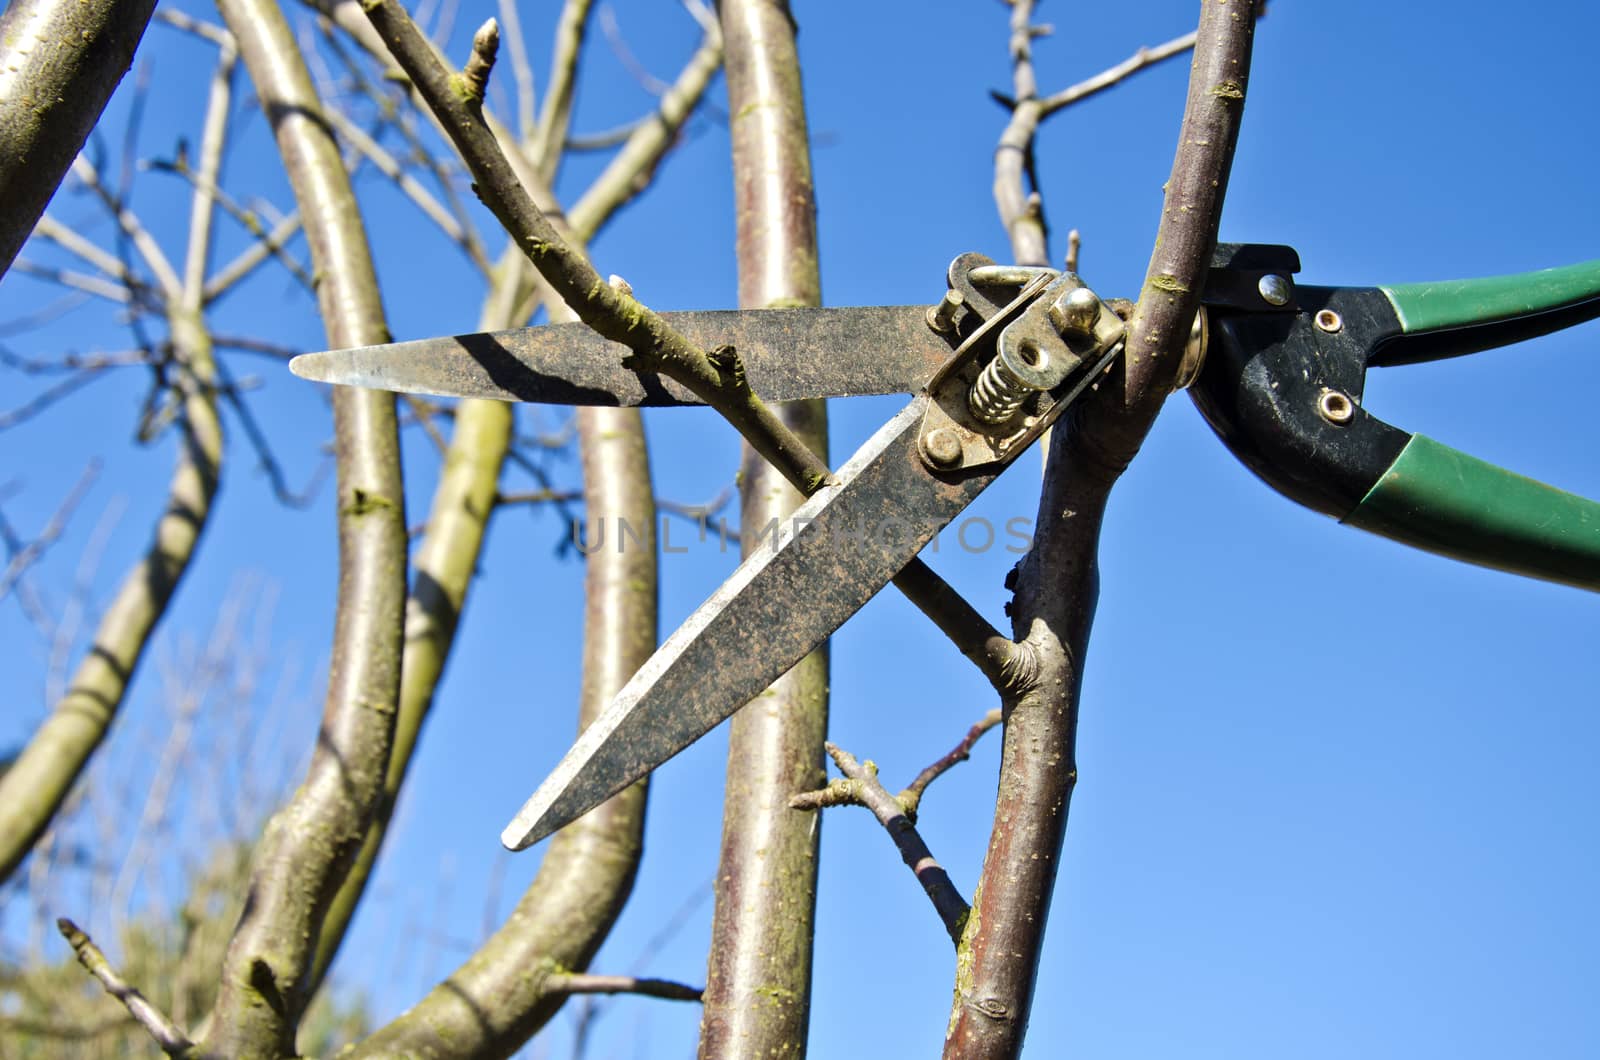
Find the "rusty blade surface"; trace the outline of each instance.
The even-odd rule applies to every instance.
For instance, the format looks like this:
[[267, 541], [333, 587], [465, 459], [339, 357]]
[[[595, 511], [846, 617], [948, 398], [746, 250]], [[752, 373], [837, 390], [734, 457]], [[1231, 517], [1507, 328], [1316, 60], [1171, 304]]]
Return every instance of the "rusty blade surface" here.
[[[678, 383], [650, 373], [637, 373], [623, 366], [624, 346], [606, 340], [582, 324], [557, 325], [463, 335], [307, 354], [294, 358], [289, 366], [297, 375], [315, 381], [411, 393], [566, 405], [670, 406], [702, 403]], [[661, 315], [677, 330], [704, 348], [731, 343], [740, 353], [754, 391], [768, 401], [916, 392], [950, 355], [951, 345], [927, 325], [925, 306], [679, 311]]]
[[895, 576], [940, 529], [967, 507], [1003, 469], [999, 463], [961, 477], [936, 477], [923, 466], [916, 444], [928, 398], [918, 397], [868, 441], [821, 491], [776, 528], [763, 533], [759, 549], [656, 651], [587, 730], [501, 834], [505, 847], [519, 850], [556, 831], [677, 754], [757, 695], [835, 631]]

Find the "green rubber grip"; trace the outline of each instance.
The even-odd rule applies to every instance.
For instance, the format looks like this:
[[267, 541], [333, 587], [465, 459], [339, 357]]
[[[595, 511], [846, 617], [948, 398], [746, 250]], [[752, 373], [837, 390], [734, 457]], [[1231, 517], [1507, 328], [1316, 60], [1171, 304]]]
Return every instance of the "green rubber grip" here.
[[1600, 297], [1600, 258], [1589, 262], [1511, 275], [1428, 283], [1389, 285], [1381, 287], [1392, 302], [1406, 334], [1472, 326], [1500, 320], [1529, 316]]
[[1486, 566], [1600, 592], [1600, 504], [1511, 472], [1420, 435], [1415, 435], [1344, 522], [1416, 547]]

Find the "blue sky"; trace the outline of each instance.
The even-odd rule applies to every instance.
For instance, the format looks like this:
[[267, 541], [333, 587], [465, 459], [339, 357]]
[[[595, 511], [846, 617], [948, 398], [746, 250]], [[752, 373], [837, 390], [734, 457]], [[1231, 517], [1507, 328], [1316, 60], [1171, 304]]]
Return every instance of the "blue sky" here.
[[[1111, 502], [1078, 751], [1080, 773], [1029, 1036], [1029, 1056], [1584, 1056], [1600, 1053], [1596, 747], [1600, 747], [1600, 669], [1593, 595], [1453, 563], [1345, 528], [1280, 498], [1233, 460], [1182, 396], [1174, 398]], [[1307, 282], [1376, 284], [1517, 271], [1600, 257], [1592, 48], [1600, 9], [1557, 3], [1519, 17], [1497, 3], [1280, 3], [1262, 23], [1222, 238], [1296, 245]], [[576, 691], [581, 565], [556, 553], [564, 529], [553, 511], [501, 513], [377, 883], [341, 958], [340, 975], [371, 990], [380, 1017], [399, 1012], [456, 963], [531, 877], [539, 854], [501, 855], [498, 830], [565, 748]], [[943, 3], [796, 7], [813, 135], [824, 295], [831, 305], [932, 301], [956, 253], [1008, 254], [990, 196], [993, 145], [1005, 118], [986, 90], [1010, 91], [1002, 5]], [[928, 902], [867, 813], [836, 809], [824, 820], [812, 1056], [933, 1054], [949, 1006], [952, 954]], [[1592, 397], [1600, 388], [1594, 324], [1501, 352], [1371, 375], [1365, 405], [1385, 419], [1576, 492], [1600, 498]], [[1070, 226], [1083, 231], [1082, 275], [1105, 294], [1133, 294], [1147, 263], [1182, 105], [1187, 65], [1180, 60], [1050, 120], [1037, 146], [1055, 257]], [[146, 539], [171, 445], [129, 446], [142, 377], [103, 380], [43, 419], [0, 435], [0, 481], [20, 484], [4, 511], [24, 531], [41, 525], [90, 455], [108, 468], [37, 582], [61, 598], [100, 513], [125, 500], [92, 585], [102, 602]], [[832, 738], [902, 785], [994, 704], [984, 682], [892, 592], [872, 603], [833, 640]], [[277, 585], [272, 647], [298, 662], [299, 684], [313, 700], [329, 637], [335, 548], [328, 496], [303, 513], [276, 506], [233, 425], [231, 479], [164, 639], [205, 629], [241, 567]], [[735, 288], [726, 126], [702, 117], [650, 196], [622, 214], [592, 252], [657, 309], [732, 306]], [[626, 971], [677, 909], [691, 908], [683, 927], [639, 972], [700, 982], [719, 827], [723, 737], [719, 730], [659, 773], [637, 892], [595, 970]], [[361, 184], [396, 338], [469, 330], [477, 317], [478, 281], [423, 220], [370, 177]], [[1053, 1], [1039, 12], [1058, 29], [1036, 47], [1041, 87], [1051, 92], [1192, 27], [1197, 4], [1153, 1], [1096, 7]], [[977, 879], [992, 805], [998, 741], [989, 740], [924, 800], [923, 835], [966, 893]], [[647, 417], [658, 492], [689, 503], [717, 495], [736, 470], [735, 437], [706, 412], [663, 411]], [[157, 58], [140, 152], [161, 157], [198, 122], [206, 50], [156, 26], [142, 55]], [[256, 407], [297, 481], [314, 469], [329, 420], [316, 390], [261, 361]], [[0, 604], [0, 743], [16, 743], [40, 717], [44, 645], [8, 600]], [[593, 1056], [691, 1056], [697, 1009], [627, 999], [611, 1006]], [[217, 326], [315, 350], [323, 340], [309, 300], [269, 273], [222, 307]], [[676, 6], [617, 0], [616, 17], [641, 63], [665, 78], [690, 54], [696, 30]], [[649, 100], [595, 34], [575, 126], [594, 131], [638, 115]], [[697, 544], [663, 560], [662, 633], [679, 623], [731, 570], [733, 554]], [[25, 354], [117, 348], [128, 341], [107, 315], [90, 309], [5, 343]], [[932, 562], [998, 623], [1010, 554], [946, 548]], [[250, 114], [227, 174], [236, 187], [289, 202], [257, 113]], [[1026, 457], [973, 510], [995, 523], [1033, 515], [1039, 464]], [[833, 403], [835, 464], [899, 407], [893, 398]], [[106, 754], [134, 769], [160, 697], [149, 670]], [[146, 173], [135, 200], [170, 247], [182, 247], [182, 189]], [[406, 449], [413, 522], [424, 515], [435, 459], [419, 433]], [[15, 274], [0, 285], [0, 320], [34, 307], [50, 292]], [[315, 711], [262, 717], [286, 749], [310, 743]], [[552, 5], [524, 5], [523, 23], [542, 55]], [[564, 1018], [534, 1056], [566, 1054]], [[491, 10], [464, 4], [458, 42]], [[77, 196], [54, 208], [68, 220], [95, 216]], [[529, 427], [559, 425], [560, 410], [527, 410]], [[576, 459], [555, 454], [553, 473], [575, 481]], [[562, 191], [582, 189], [587, 162], [568, 171]], [[126, 121], [125, 91], [107, 120]]]

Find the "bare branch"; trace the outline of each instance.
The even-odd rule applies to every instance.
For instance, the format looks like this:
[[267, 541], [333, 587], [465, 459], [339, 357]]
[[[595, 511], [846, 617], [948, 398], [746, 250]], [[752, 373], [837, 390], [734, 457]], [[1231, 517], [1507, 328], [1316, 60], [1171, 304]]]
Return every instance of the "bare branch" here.
[[157, 1044], [168, 1056], [184, 1056], [194, 1046], [172, 1021], [147, 1001], [139, 991], [126, 983], [111, 966], [97, 946], [68, 918], [57, 919], [58, 930], [73, 948], [79, 961], [104, 987], [109, 994], [124, 1005], [133, 1018], [148, 1031]]
[[552, 975], [545, 981], [550, 992], [562, 994], [637, 994], [665, 999], [697, 1002], [701, 1000], [703, 989], [667, 980], [621, 975], [569, 974]]
[[492, 270], [476, 231], [469, 225], [463, 226], [460, 220], [437, 201], [393, 156], [337, 109], [329, 108], [327, 114], [342, 138], [369, 160], [383, 174], [396, 183], [400, 190], [453, 242], [459, 245], [479, 271], [487, 275]]
[[204, 306], [205, 276], [210, 261], [216, 193], [228, 129], [233, 83], [237, 62], [237, 49], [231, 37], [224, 35], [210, 88], [204, 121], [198, 166], [191, 203], [189, 238], [185, 258], [181, 303], [190, 314], [198, 314]]
[[[333, 399], [338, 468], [340, 580], [332, 662], [320, 734], [304, 783], [267, 825], [255, 855], [248, 903], [226, 952], [218, 997], [202, 1048], [217, 1055], [292, 1055], [297, 1025], [311, 994], [318, 931], [382, 798], [399, 694], [407, 548], [394, 396], [350, 388], [336, 388]], [[388, 338], [360, 212], [339, 153], [283, 12], [269, 0], [222, 0], [221, 7], [269, 119], [304, 221], [319, 280], [316, 290], [329, 344], [338, 347], [382, 343]]]
[[1117, 84], [1136, 73], [1191, 50], [1195, 45], [1197, 34], [1193, 31], [1151, 48], [1142, 48], [1127, 60], [1092, 77], [1053, 94], [1042, 101], [1042, 116], [1047, 116], [1083, 100]]
[[275, 258], [308, 289], [313, 285], [302, 266], [283, 250], [287, 243], [301, 228], [299, 210], [294, 211], [275, 224], [270, 231], [264, 231], [253, 212], [235, 213], [229, 212], [243, 223], [258, 239], [217, 272], [205, 286], [203, 300], [207, 306], [223, 295], [270, 257]]
[[921, 771], [908, 786], [899, 793], [897, 799], [906, 809], [911, 818], [915, 820], [921, 797], [931, 783], [956, 765], [969, 759], [972, 749], [985, 733], [1001, 723], [1003, 716], [1002, 709], [996, 708], [991, 710], [978, 722], [973, 725], [963, 739], [948, 753]]
[[878, 767], [871, 762], [862, 763], [830, 741], [826, 746], [827, 752], [845, 776], [844, 780], [836, 780], [823, 789], [794, 796], [789, 805], [796, 810], [818, 810], [827, 806], [860, 805], [869, 809], [888, 833], [906, 864], [912, 871], [928, 896], [953, 942], [959, 944], [970, 907], [932, 854], [913, 823], [914, 809], [889, 792], [878, 779]]
[[60, 537], [75, 510], [99, 473], [100, 463], [94, 460], [85, 469], [78, 481], [37, 536], [20, 548], [13, 548], [11, 542], [7, 542], [10, 559], [0, 577], [0, 600], [4, 599], [32, 565], [37, 562]]
[[1123, 365], [1055, 431], [1033, 548], [1020, 564], [1013, 614], [1029, 670], [1006, 700], [1008, 710], [995, 818], [977, 897], [958, 949], [958, 976], [945, 1058], [1018, 1056], [1032, 1000], [1042, 938], [1076, 776], [1075, 740], [1083, 666], [1098, 588], [1097, 549], [1108, 492], [1143, 440], [1167, 394], [1193, 319], [1218, 220], [1244, 101], [1256, 12], [1253, 0], [1204, 0], [1187, 102], [1152, 262], [1134, 319]]
[[154, 0], [80, 2], [76, 0], [13, 0], [0, 15], [0, 205], [0, 276], [6, 272], [89, 134], [111, 94], [125, 74], [155, 6]]
[[120, 304], [129, 304], [135, 301], [134, 296], [126, 286], [91, 275], [37, 264], [25, 258], [16, 258], [12, 266], [16, 271], [72, 289]]
[[592, 239], [608, 219], [647, 186], [661, 160], [676, 141], [683, 124], [701, 102], [707, 88], [722, 62], [721, 32], [707, 32], [706, 38], [675, 81], [663, 94], [655, 115], [634, 126], [622, 149], [577, 201], [568, 215], [573, 229], [583, 240]]
[[[569, 126], [576, 84], [577, 64], [587, 29], [592, 0], [565, 0], [557, 25], [551, 63], [551, 70], [537, 128], [526, 150], [543, 184], [548, 187], [554, 184]], [[406, 61], [397, 55], [403, 66]]]
[[176, 302], [181, 295], [181, 281], [164, 253], [134, 212], [123, 203], [120, 198], [104, 185], [98, 170], [84, 155], [79, 155], [71, 165], [73, 175], [98, 196], [152, 273], [163, 298]]
[[525, 142], [532, 139], [536, 128], [534, 78], [515, 0], [498, 0], [497, 8], [500, 22], [506, 34], [516, 92], [516, 108], [515, 115], [520, 139]]

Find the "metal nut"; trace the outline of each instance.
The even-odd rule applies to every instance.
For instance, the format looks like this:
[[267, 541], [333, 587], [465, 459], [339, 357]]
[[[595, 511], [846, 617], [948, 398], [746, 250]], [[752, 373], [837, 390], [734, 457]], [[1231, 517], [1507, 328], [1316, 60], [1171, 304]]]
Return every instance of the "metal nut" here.
[[1319, 414], [1328, 422], [1337, 426], [1344, 426], [1351, 422], [1355, 414], [1355, 405], [1349, 396], [1340, 391], [1325, 387], [1319, 394], [1317, 405]]
[[1266, 274], [1259, 279], [1258, 290], [1264, 301], [1274, 306], [1283, 306], [1287, 304], [1292, 296], [1292, 284], [1286, 277], [1276, 274]]
[[957, 466], [962, 462], [963, 448], [960, 438], [952, 428], [942, 427], [932, 431], [923, 438], [922, 443], [923, 452], [928, 461], [936, 467], [947, 468]]

